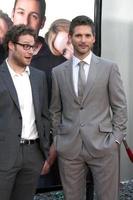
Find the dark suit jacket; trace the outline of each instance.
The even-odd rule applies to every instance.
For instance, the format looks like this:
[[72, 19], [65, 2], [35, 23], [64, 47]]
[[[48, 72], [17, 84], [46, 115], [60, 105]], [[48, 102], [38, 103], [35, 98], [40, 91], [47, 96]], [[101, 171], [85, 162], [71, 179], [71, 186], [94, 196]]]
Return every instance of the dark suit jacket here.
[[3, 46], [3, 45], [0, 44], [0, 65], [1, 65], [7, 56], [7, 54]]
[[[0, 67], [0, 170], [6, 170], [10, 168], [12, 166], [16, 159], [17, 154], [19, 150], [21, 133], [22, 129], [22, 118], [21, 114], [17, 95], [16, 90], [15, 88], [6, 63], [5, 61]], [[49, 130], [49, 115], [48, 108], [47, 91], [47, 87], [45, 75], [44, 73], [38, 70], [31, 67], [30, 68], [30, 79], [32, 91], [34, 108], [35, 112], [35, 119], [36, 125], [40, 140], [40, 147], [45, 157], [47, 157], [49, 145], [49, 134], [48, 136]]]

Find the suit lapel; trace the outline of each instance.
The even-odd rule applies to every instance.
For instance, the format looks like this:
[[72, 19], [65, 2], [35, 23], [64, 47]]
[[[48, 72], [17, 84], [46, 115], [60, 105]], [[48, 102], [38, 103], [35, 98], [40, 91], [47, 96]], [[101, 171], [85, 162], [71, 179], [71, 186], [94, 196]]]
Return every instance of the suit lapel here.
[[90, 66], [89, 72], [86, 85], [83, 97], [83, 102], [89, 93], [94, 84], [98, 71], [97, 68], [97, 64], [99, 61], [97, 57], [93, 54], [92, 55]]
[[20, 110], [18, 98], [16, 90], [12, 79], [7, 66], [6, 62], [4, 62], [1, 66], [0, 70], [1, 70], [2, 73], [1, 74], [6, 86], [8, 89], [11, 97], [19, 110]]
[[73, 76], [72, 63], [72, 59], [71, 59], [67, 61], [65, 69], [66, 71], [65, 72], [65, 76], [66, 82], [68, 86], [68, 88], [71, 94], [74, 98], [77, 103], [80, 103], [78, 98], [75, 92], [73, 81]]
[[32, 93], [34, 108], [35, 112], [35, 116], [37, 112], [38, 114], [39, 102], [39, 98], [38, 91], [39, 93], [38, 86], [38, 79], [36, 73], [32, 70], [34, 69], [30, 68], [30, 78], [29, 76], [30, 80]]

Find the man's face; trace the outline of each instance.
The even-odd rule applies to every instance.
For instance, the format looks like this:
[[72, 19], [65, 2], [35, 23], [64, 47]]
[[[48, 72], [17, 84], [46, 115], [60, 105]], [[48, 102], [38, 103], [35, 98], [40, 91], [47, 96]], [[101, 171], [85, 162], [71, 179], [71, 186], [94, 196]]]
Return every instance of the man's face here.
[[39, 1], [35, 0], [18, 0], [12, 14], [12, 20], [14, 24], [14, 25], [23, 24], [27, 25], [31, 28], [33, 29], [38, 33], [41, 28], [43, 28], [45, 20], [41, 20], [40, 9], [40, 5]]
[[72, 44], [74, 48], [74, 55], [80, 58], [80, 57], [83, 58], [87, 56], [92, 48], [95, 41], [95, 36], [93, 35], [91, 27], [87, 25], [79, 25], [81, 26], [76, 26], [74, 30], [74, 33], [69, 38], [72, 43]]
[[9, 42], [9, 54], [11, 58], [13, 63], [17, 66], [22, 67], [20, 68], [24, 68], [31, 63], [31, 61], [34, 51], [35, 42], [34, 37], [28, 34], [26, 35], [21, 35], [16, 43]]
[[8, 31], [8, 27], [4, 19], [0, 18], [0, 44], [3, 44], [3, 41], [5, 37], [6, 32]]

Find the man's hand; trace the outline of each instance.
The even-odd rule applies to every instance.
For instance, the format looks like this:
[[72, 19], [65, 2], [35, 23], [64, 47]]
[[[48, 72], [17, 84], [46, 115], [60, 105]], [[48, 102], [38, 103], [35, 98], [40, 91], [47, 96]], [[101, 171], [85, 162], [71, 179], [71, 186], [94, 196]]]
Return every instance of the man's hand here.
[[50, 168], [54, 162], [57, 156], [57, 153], [53, 144], [52, 144], [49, 151], [49, 155], [47, 160], [45, 162], [41, 172], [41, 175], [46, 175], [50, 170]]
[[50, 171], [50, 166], [47, 160], [44, 162], [44, 163], [41, 173], [41, 175], [45, 175], [49, 173], [48, 172]]
[[49, 155], [47, 160], [50, 166], [51, 167], [55, 160], [57, 156], [57, 154], [54, 144], [52, 144], [49, 151]]

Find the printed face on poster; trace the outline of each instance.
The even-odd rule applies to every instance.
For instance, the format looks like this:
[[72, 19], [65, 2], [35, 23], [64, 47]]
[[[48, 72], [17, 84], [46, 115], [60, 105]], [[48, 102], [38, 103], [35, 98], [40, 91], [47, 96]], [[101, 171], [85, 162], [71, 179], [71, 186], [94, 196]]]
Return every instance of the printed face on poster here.
[[[68, 1], [58, 0], [55, 1], [51, 0], [46, 0], [46, 19], [44, 27], [40, 30], [39, 34], [42, 36], [44, 36], [50, 26], [51, 23], [55, 20], [60, 18], [64, 18], [70, 20], [78, 15], [86, 15], [94, 19], [94, 6], [95, 0], [83, 0], [82, 3], [78, 3], [78, 1], [76, 0], [66, 0]], [[14, 5], [15, 0], [10, 0], [6, 1], [3, 1], [0, 7], [1, 10], [7, 13], [10, 17], [12, 16], [12, 12]], [[32, 2], [34, 0], [28, 0]]]
[[[37, 33], [41, 36], [46, 38], [45, 35], [54, 21], [60, 19], [64, 19], [69, 20], [69, 25], [71, 20], [75, 17], [79, 15], [86, 15], [90, 17], [95, 23], [96, 27], [96, 42], [95, 42], [93, 50], [95, 54], [100, 56], [101, 52], [101, 10], [102, 0], [84, 0], [80, 3], [75, 0], [66, 0], [68, 1], [58, 0], [55, 1], [51, 0], [45, 0], [46, 2], [46, 10], [45, 15], [46, 19], [40, 22], [40, 17], [36, 16], [36, 12], [32, 12], [33, 10], [35, 11], [36, 9], [37, 13], [40, 13], [40, 4], [38, 0], [10, 0], [6, 1], [3, 1], [0, 8], [2, 11], [6, 13], [11, 17], [14, 24], [26, 24], [27, 18], [29, 21], [27, 22], [33, 25], [29, 26], [38, 32]], [[67, 41], [66, 40], [68, 32], [68, 30], [67, 29], [67, 34], [60, 37], [57, 43], [60, 41], [61, 44], [62, 38], [63, 38], [64, 45]], [[15, 8], [14, 13], [13, 10], [15, 2], [17, 2]], [[64, 49], [65, 48], [61, 46], [61, 50], [62, 48]], [[42, 8], [44, 6], [41, 6], [41, 10]], [[43, 2], [43, 0], [39, 1]], [[30, 15], [27, 13], [31, 13]], [[56, 48], [58, 49], [58, 45]]]

